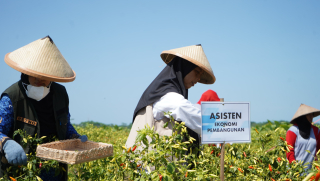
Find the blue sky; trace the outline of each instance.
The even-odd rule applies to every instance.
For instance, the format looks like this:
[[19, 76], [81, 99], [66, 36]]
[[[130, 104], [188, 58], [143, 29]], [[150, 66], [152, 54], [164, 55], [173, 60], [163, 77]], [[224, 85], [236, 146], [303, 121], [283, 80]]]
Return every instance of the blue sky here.
[[[144, 90], [165, 66], [160, 57], [162, 51], [201, 43], [217, 79], [213, 85], [198, 84], [189, 90], [189, 100], [194, 103], [198, 101], [202, 93], [208, 89], [215, 90], [219, 96], [230, 102], [251, 102], [251, 120], [258, 122], [269, 120], [290, 120], [301, 103], [320, 109], [320, 87], [319, 83], [320, 73], [320, 0], [301, 1], [277, 0], [209, 1], [73, 1], [4, 1], [0, 2], [0, 55], [2, 56], [40, 38], [50, 35], [57, 46], [78, 76], [73, 83], [63, 83], [69, 93], [70, 103], [70, 111], [74, 124], [89, 120], [110, 124], [131, 123], [133, 112]], [[20, 78], [20, 73], [8, 66], [2, 58], [0, 62], [0, 92], [4, 90]]]

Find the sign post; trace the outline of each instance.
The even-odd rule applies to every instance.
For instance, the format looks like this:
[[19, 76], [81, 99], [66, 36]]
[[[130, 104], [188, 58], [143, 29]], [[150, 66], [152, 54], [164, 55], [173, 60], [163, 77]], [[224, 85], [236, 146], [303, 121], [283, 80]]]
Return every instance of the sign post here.
[[203, 144], [214, 144], [221, 143], [220, 166], [220, 180], [224, 180], [224, 163], [225, 147], [225, 143], [238, 143], [251, 142], [251, 136], [250, 113], [250, 103], [242, 102], [222, 102], [223, 100], [220, 102], [201, 102], [202, 125], [201, 136], [202, 137], [201, 142]]
[[[220, 180], [223, 181], [224, 181], [224, 163], [225, 147], [225, 142], [224, 142], [222, 143], [221, 144], [220, 162]], [[224, 98], [222, 98], [221, 97], [220, 102], [224, 102]]]
[[220, 180], [223, 181], [224, 181], [224, 161], [225, 147], [225, 142], [221, 144], [221, 148], [220, 159]]

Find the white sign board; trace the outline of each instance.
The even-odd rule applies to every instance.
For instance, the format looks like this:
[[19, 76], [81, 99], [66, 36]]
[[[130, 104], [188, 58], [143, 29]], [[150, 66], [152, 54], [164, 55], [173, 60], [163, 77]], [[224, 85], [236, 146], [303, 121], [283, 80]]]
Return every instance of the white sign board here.
[[251, 136], [250, 113], [250, 103], [246, 103], [238, 102], [240, 103], [230, 102], [201, 102], [202, 126], [201, 139], [201, 143], [204, 144], [230, 142], [234, 143], [237, 142], [251, 142]]

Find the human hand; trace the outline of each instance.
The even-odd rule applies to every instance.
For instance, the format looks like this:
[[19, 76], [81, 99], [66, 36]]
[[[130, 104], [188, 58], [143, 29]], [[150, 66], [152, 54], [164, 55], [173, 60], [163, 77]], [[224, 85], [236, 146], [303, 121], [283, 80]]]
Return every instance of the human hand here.
[[80, 141], [82, 142], [86, 142], [88, 139], [86, 135], [81, 135], [78, 139], [82, 140]]
[[5, 158], [6, 158], [9, 164], [16, 165], [27, 165], [27, 158], [26, 154], [21, 146], [16, 141], [12, 140], [7, 140], [4, 145], [3, 148], [5, 154]]

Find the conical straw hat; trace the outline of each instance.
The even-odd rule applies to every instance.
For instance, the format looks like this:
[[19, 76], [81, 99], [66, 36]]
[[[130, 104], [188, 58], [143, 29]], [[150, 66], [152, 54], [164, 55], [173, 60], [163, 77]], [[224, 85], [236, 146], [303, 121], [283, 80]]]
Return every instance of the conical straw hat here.
[[315, 113], [314, 114], [313, 116], [315, 117], [320, 115], [320, 110], [317, 109], [306, 105], [305, 104], [301, 104], [297, 111], [293, 117], [290, 123], [293, 123], [291, 124], [295, 123], [295, 119], [301, 116], [306, 115], [311, 113]]
[[213, 72], [201, 45], [202, 44], [198, 44], [198, 45], [189, 46], [170, 50], [164, 51], [160, 55], [163, 61], [167, 64], [175, 57], [178, 56], [191, 62], [198, 66], [204, 70], [204, 72], [201, 77], [200, 82], [200, 83], [209, 84], [213, 84], [216, 80], [215, 76], [214, 76]]
[[47, 80], [58, 82], [71, 82], [75, 79], [76, 75], [62, 55], [52, 40], [49, 36], [48, 36], [41, 39], [37, 40], [14, 51], [5, 55], [5, 62], [11, 67], [25, 74], [42, 79]]

